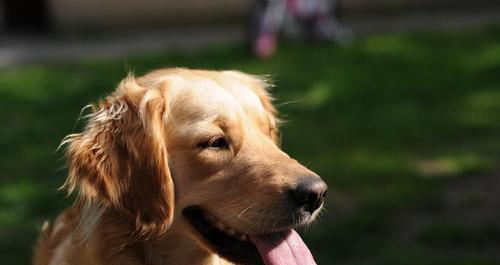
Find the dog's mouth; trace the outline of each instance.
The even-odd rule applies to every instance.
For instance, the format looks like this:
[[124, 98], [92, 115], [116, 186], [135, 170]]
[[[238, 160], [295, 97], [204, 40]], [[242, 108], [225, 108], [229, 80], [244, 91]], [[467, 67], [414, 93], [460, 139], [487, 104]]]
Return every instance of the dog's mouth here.
[[316, 264], [309, 250], [296, 231], [290, 228], [268, 234], [241, 234], [217, 221], [214, 217], [206, 213], [199, 206], [191, 206], [183, 209], [183, 214], [189, 222], [201, 235], [209, 243], [208, 247], [222, 257], [234, 263], [250, 265], [314, 265]]

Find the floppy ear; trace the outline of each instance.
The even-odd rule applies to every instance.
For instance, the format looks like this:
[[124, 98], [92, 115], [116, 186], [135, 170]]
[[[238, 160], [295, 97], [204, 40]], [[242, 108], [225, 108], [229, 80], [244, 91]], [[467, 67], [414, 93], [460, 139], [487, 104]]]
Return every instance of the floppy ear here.
[[172, 221], [174, 208], [174, 196], [173, 183], [168, 166], [165, 131], [166, 112], [166, 91], [165, 87], [144, 88], [139, 85], [133, 77], [127, 77], [119, 86], [116, 92], [100, 102], [94, 109], [83, 132], [78, 134], [69, 135], [62, 143], [68, 144], [67, 155], [69, 170], [68, 178], [64, 186], [70, 191], [79, 188], [79, 202], [84, 203], [96, 203], [115, 210], [127, 218], [135, 227], [136, 233], [141, 236], [150, 236], [162, 233], [167, 230]]

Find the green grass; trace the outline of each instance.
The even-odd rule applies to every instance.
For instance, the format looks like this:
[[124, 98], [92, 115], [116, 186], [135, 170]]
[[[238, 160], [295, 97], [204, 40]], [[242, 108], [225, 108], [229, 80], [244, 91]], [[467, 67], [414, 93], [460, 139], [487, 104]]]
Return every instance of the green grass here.
[[157, 67], [177, 66], [217, 69], [235, 69], [258, 74], [271, 74], [277, 84], [272, 93], [277, 97], [276, 104], [288, 122], [282, 127], [283, 149], [323, 176], [330, 188], [326, 211], [318, 223], [305, 231], [305, 238], [321, 264], [499, 264], [500, 256], [497, 252], [500, 246], [499, 181], [496, 175], [500, 158], [500, 29], [485, 29], [473, 31], [402, 33], [362, 37], [347, 46], [290, 44], [281, 46], [277, 55], [264, 63], [244, 53], [239, 45], [235, 44], [192, 53], [162, 53], [132, 56], [126, 59], [108, 60], [89, 58], [82, 63], [29, 66], [0, 72], [0, 255], [4, 265], [27, 264], [38, 229], [45, 219], [51, 218], [72, 202], [57, 191], [66, 173], [61, 153], [54, 152], [63, 136], [81, 129], [81, 123], [75, 123], [81, 108], [88, 103], [111, 92], [130, 68], [138, 75]]

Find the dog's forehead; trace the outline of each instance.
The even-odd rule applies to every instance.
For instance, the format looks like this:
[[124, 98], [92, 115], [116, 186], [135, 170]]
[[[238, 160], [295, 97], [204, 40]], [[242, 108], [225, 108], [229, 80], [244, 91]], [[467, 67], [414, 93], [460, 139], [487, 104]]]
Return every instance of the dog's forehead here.
[[175, 110], [196, 119], [203, 119], [218, 115], [226, 116], [230, 119], [240, 115], [244, 115], [249, 116], [253, 119], [259, 119], [265, 115], [265, 111], [261, 101], [258, 96], [251, 87], [252, 84], [231, 76], [216, 76], [202, 76], [198, 78], [179, 78], [171, 81], [173, 90], [172, 95], [171, 107]]

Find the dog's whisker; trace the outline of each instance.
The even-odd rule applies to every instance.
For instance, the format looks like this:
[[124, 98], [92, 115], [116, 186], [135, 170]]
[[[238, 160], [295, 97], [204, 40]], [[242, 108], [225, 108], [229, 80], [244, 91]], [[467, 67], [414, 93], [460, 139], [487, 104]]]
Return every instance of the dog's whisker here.
[[244, 234], [249, 234], [254, 227], [257, 226], [258, 223], [255, 223], [253, 224], [246, 230]]
[[241, 218], [242, 215], [254, 206], [251, 205], [249, 206], [241, 212], [238, 216], [238, 218]]

